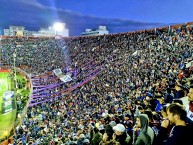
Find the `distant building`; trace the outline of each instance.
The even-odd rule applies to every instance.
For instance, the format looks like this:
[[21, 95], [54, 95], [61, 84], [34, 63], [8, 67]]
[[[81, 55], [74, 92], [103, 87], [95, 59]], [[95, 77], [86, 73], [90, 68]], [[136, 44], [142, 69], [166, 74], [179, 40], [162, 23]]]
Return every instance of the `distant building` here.
[[50, 37], [55, 35], [55, 32], [53, 28], [51, 27], [47, 27], [49, 28], [39, 28], [41, 29], [37, 32], [32, 34], [34, 36], [38, 36], [36, 37], [41, 36], [41, 37], [44, 36]]
[[34, 36], [39, 37], [37, 36], [44, 37], [50, 37], [57, 36], [68, 37], [69, 35], [69, 30], [65, 28], [65, 23], [60, 23], [62, 24], [64, 29], [60, 31], [56, 31], [54, 28], [54, 27], [51, 26], [47, 28], [42, 28], [38, 31], [33, 31], [25, 30], [25, 27], [23, 26], [9, 26], [9, 29], [4, 29], [4, 36], [21, 36], [19, 37], [26, 36]]
[[33, 34], [33, 36], [38, 36], [36, 37], [41, 36], [45, 36], [46, 37], [57, 36], [68, 37], [69, 35], [69, 30], [65, 28], [65, 23], [62, 23], [63, 27], [63, 29], [64, 30], [60, 31], [55, 30], [53, 26], [49, 26], [48, 28], [41, 28], [38, 32]]
[[25, 32], [26, 34], [25, 30], [26, 32], [25, 27], [21, 26], [9, 26], [9, 29], [4, 29], [4, 35], [7, 36], [24, 36]]
[[100, 35], [109, 34], [109, 32], [106, 28], [106, 26], [99, 26], [99, 28], [95, 30], [90, 29], [86, 29], [86, 31], [80, 34], [83, 36], [93, 36]]

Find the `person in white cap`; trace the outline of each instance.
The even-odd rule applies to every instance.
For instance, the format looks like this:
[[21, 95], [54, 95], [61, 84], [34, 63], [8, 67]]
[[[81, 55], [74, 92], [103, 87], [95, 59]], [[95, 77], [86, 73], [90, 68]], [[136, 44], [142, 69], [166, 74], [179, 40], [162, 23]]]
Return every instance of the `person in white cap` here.
[[117, 125], [113, 127], [113, 129], [115, 132], [113, 135], [113, 140], [120, 143], [120, 145], [127, 145], [129, 141], [127, 141], [127, 136], [128, 136], [126, 132], [125, 126], [122, 124], [117, 124]]

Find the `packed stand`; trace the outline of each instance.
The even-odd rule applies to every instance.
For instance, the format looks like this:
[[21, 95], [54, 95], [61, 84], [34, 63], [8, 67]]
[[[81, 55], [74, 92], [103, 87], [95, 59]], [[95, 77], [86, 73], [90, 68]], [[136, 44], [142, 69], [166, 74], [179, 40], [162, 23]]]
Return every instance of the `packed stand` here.
[[[28, 112], [21, 126], [17, 127], [16, 132], [14, 136], [15, 144], [73, 144], [80, 145], [84, 144], [103, 145], [109, 144], [132, 145], [153, 145], [151, 144], [161, 145], [165, 144], [174, 145], [189, 144], [191, 134], [189, 130], [192, 126], [192, 116], [193, 109], [192, 70], [193, 33], [191, 25], [184, 25], [177, 29], [171, 28], [164, 28], [155, 30], [139, 32], [87, 37], [64, 38], [63, 41], [50, 38], [46, 38], [25, 40], [21, 39], [22, 43], [22, 49], [17, 49], [18, 59], [17, 66], [27, 65], [27, 73], [41, 74], [56, 68], [66, 68], [69, 66], [81, 74], [80, 78], [72, 83], [59, 85], [49, 91], [55, 92], [73, 86], [73, 84], [79, 83], [86, 78], [84, 74], [91, 75], [87, 71], [88, 67], [93, 66], [93, 69], [100, 66], [102, 70], [94, 79], [66, 94], [61, 93], [51, 100], [28, 108]], [[180, 104], [182, 104], [181, 98], [188, 95], [190, 103], [186, 107], [186, 111]], [[59, 81], [53, 75], [54, 81], [43, 81], [38, 85], [48, 85]], [[11, 38], [5, 41], [5, 46], [19, 40], [11, 39]], [[69, 56], [62, 55], [62, 48], [67, 47]], [[10, 57], [14, 50], [7, 49]], [[5, 57], [10, 64], [11, 58]], [[50, 92], [44, 91], [49, 97]], [[62, 59], [68, 57], [66, 62]], [[24, 61], [18, 61], [21, 59], [27, 59]], [[185, 123], [189, 123], [188, 128]], [[25, 52], [25, 46], [28, 51]], [[37, 46], [29, 45], [30, 43]], [[173, 102], [179, 103], [174, 105]], [[185, 117], [189, 118], [188, 122]]]

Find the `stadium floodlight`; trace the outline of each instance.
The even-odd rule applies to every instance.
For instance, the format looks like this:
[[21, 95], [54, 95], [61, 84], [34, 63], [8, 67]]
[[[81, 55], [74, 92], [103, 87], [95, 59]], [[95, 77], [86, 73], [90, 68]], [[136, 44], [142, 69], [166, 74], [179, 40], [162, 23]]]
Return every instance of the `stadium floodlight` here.
[[53, 27], [55, 31], [55, 36], [57, 32], [60, 32], [64, 30], [64, 24], [62, 23], [56, 22], [53, 26]]

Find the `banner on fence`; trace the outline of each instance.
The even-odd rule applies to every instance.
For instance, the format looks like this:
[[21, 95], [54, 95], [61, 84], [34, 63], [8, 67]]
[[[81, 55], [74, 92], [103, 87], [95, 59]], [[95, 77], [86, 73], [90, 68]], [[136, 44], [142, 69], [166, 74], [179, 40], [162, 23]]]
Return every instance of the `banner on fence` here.
[[71, 81], [72, 79], [70, 75], [65, 75], [61, 77], [60, 76], [60, 80], [66, 83], [67, 82]]
[[62, 73], [61, 69], [54, 69], [53, 71], [56, 76], [61, 76], [62, 74]]

